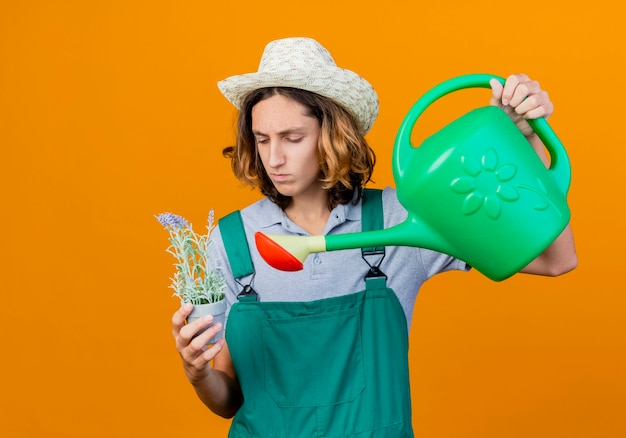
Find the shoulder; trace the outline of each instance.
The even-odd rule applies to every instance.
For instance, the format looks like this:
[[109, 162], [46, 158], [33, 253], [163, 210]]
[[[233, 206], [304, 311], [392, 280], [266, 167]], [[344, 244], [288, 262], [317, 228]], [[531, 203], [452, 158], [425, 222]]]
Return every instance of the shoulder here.
[[[266, 198], [263, 198], [239, 210], [243, 222], [246, 229], [260, 230], [282, 221], [283, 213], [281, 209], [273, 202]], [[237, 211], [234, 211], [229, 214], [235, 213]]]
[[385, 227], [387, 228], [400, 223], [407, 219], [408, 214], [406, 210], [398, 200], [396, 189], [391, 187], [385, 187], [382, 191], [383, 208], [385, 219]]
[[242, 218], [247, 227], [248, 226], [259, 229], [268, 227], [277, 223], [281, 222], [284, 214], [281, 208], [267, 198], [264, 198], [248, 206], [241, 210]]
[[[284, 213], [278, 206], [267, 198], [264, 198], [244, 208], [239, 211], [245, 234], [249, 242], [254, 242], [254, 234], [258, 231], [264, 231], [276, 224], [282, 223]], [[235, 210], [227, 215], [223, 216], [214, 230], [211, 237], [219, 246], [223, 245], [223, 240], [222, 236], [223, 230], [227, 225], [225, 224], [224, 217], [237, 212]], [[227, 226], [232, 227], [237, 222], [230, 222]], [[239, 231], [229, 228], [234, 232]]]

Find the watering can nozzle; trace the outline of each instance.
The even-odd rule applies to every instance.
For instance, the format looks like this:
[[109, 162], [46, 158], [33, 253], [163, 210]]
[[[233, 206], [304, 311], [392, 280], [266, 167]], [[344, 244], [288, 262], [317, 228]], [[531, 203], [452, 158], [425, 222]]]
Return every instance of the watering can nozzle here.
[[285, 271], [297, 271], [303, 269], [303, 263], [309, 253], [316, 252], [321, 252], [326, 250], [326, 245], [324, 236], [297, 236], [275, 235], [269, 236], [260, 232], [255, 232], [255, 242], [261, 256], [269, 265], [277, 269]]

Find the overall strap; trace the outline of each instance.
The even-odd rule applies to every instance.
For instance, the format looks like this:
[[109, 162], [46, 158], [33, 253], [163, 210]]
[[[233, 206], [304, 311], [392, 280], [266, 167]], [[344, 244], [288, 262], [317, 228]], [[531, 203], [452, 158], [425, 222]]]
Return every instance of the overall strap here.
[[[382, 202], [382, 190], [378, 189], [363, 189], [362, 196], [362, 231], [369, 231], [384, 229], [384, 220]], [[384, 253], [384, 247], [371, 247], [362, 249], [363, 253]]]
[[254, 273], [254, 269], [245, 233], [240, 211], [237, 210], [218, 220], [218, 222], [225, 248], [232, 270], [233, 276], [238, 279]]
[[[384, 218], [382, 202], [382, 190], [378, 189], [363, 189], [362, 196], [362, 231], [370, 231], [379, 230], [384, 228]], [[365, 262], [371, 267], [365, 277], [366, 286], [368, 289], [373, 288], [382, 288], [386, 287], [386, 275], [381, 271], [379, 267], [383, 260], [385, 255], [385, 246], [376, 247], [362, 248], [362, 256]], [[368, 261], [368, 256], [379, 256], [377, 261], [374, 265]]]
[[[224, 245], [234, 278], [241, 285], [237, 280], [244, 277], [255, 274], [255, 272], [250, 252], [240, 211], [237, 210], [218, 220]], [[253, 276], [248, 283], [242, 286], [242, 290], [238, 295], [239, 299], [247, 299], [258, 300], [258, 295], [251, 286]]]

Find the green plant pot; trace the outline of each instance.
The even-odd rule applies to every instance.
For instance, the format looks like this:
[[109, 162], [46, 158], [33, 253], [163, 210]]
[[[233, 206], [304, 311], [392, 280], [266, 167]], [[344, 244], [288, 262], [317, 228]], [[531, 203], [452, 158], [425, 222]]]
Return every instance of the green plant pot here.
[[198, 336], [211, 326], [218, 322], [222, 324], [222, 329], [213, 338], [209, 340], [207, 344], [213, 344], [223, 337], [223, 327], [225, 322], [226, 300], [224, 299], [215, 303], [194, 305], [194, 308], [187, 318], [187, 323], [190, 323], [198, 319], [208, 315], [213, 315], [214, 319], [211, 324], [194, 335], [194, 337]]

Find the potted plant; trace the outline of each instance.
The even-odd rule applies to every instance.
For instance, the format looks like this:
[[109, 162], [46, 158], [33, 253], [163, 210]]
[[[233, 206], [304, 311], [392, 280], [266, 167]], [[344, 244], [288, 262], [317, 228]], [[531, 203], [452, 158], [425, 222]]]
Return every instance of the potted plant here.
[[[212, 263], [210, 253], [210, 235], [215, 227], [214, 220], [214, 213], [212, 209], [208, 215], [207, 234], [199, 234], [194, 231], [191, 224], [183, 217], [170, 213], [163, 213], [155, 216], [159, 223], [168, 231], [170, 246], [165, 250], [176, 258], [175, 271], [169, 287], [174, 290], [173, 296], [178, 297], [182, 303], [190, 303], [195, 306], [187, 319], [187, 323], [210, 314], [214, 316], [212, 325], [218, 322], [224, 325], [226, 308], [225, 293], [225, 282], [221, 270]], [[210, 340], [209, 345], [222, 338], [222, 330]]]

